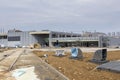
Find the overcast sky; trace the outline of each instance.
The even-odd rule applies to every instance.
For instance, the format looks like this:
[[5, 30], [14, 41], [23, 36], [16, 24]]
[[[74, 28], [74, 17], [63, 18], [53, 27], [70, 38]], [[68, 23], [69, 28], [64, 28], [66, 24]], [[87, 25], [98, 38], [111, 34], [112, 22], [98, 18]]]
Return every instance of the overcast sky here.
[[45, 29], [61, 31], [79, 32], [84, 31], [94, 31], [109, 32], [120, 31], [120, 0], [0, 0], [0, 28], [9, 29], [13, 29], [13, 28], [25, 30], [37, 30], [39, 31]]

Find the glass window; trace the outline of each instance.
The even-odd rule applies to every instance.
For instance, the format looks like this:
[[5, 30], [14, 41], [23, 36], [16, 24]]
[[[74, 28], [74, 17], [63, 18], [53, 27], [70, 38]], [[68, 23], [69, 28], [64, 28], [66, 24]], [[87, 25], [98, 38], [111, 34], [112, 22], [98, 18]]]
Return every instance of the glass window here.
[[20, 36], [10, 36], [12, 37], [8, 37], [8, 41], [20, 41]]

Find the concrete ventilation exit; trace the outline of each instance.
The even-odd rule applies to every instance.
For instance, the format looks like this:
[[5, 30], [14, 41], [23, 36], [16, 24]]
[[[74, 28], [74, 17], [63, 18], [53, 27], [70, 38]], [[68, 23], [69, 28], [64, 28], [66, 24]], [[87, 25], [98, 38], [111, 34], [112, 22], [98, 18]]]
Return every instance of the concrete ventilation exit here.
[[107, 56], [107, 49], [99, 49], [101, 50], [97, 50], [94, 54], [92, 60], [89, 61], [93, 62], [98, 63], [104, 63], [109, 61], [106, 60]]

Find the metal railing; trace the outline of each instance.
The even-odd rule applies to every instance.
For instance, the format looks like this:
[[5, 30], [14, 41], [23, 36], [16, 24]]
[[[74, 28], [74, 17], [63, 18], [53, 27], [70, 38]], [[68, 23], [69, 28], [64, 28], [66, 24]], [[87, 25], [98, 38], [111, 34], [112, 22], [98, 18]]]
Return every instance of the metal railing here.
[[51, 38], [52, 43], [53, 42], [56, 42], [56, 40], [63, 41], [98, 41], [99, 39], [99, 37], [68, 37], [64, 38]]

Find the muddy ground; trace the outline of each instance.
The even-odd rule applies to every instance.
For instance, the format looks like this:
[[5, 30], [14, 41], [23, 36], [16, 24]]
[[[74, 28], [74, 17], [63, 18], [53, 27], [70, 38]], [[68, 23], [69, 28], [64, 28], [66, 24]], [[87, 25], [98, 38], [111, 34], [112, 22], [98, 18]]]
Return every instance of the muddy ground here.
[[[89, 62], [89, 59], [90, 61], [93, 55], [93, 53], [83, 53], [84, 57], [84, 59], [82, 60], [77, 60], [69, 59], [70, 55], [70, 53], [65, 53], [68, 54], [64, 57], [58, 57], [52, 56], [56, 53], [54, 52], [50, 52], [46, 51], [48, 52], [38, 51], [33, 51], [35, 54], [44, 60], [49, 64], [51, 65], [59, 71], [66, 76], [71, 80], [120, 80], [120, 73], [116, 73], [107, 71], [96, 70], [95, 68], [100, 64], [97, 64]], [[107, 59], [111, 61], [115, 60], [119, 60], [120, 58], [120, 51], [111, 51], [109, 52], [108, 53], [108, 57]], [[46, 58], [44, 58], [43, 55], [46, 54], [49, 56]]]

